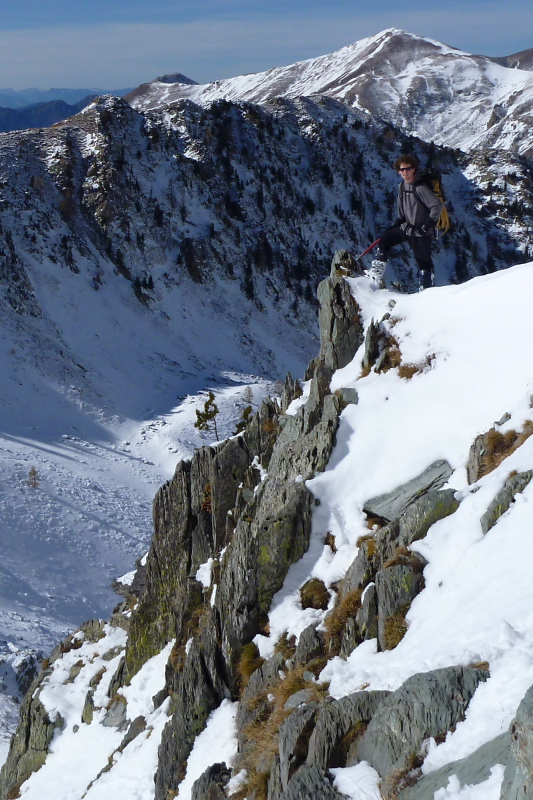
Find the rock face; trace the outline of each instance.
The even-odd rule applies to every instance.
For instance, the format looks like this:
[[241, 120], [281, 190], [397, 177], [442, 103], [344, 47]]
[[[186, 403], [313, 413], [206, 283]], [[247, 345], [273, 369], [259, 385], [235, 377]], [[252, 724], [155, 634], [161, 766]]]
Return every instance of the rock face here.
[[357, 759], [368, 761], [385, 780], [393, 771], [405, 769], [411, 755], [419, 749], [425, 739], [437, 736], [449, 730], [462, 720], [469, 702], [480, 682], [487, 679], [488, 673], [482, 670], [466, 667], [452, 667], [412, 676], [396, 691], [383, 700], [373, 717], [357, 748]]

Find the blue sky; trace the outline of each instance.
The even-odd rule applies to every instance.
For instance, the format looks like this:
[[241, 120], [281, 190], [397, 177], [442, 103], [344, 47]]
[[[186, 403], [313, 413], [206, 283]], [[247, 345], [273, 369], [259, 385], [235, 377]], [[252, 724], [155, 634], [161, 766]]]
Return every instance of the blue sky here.
[[504, 56], [533, 46], [533, 3], [529, 0], [488, 1], [472, 0], [350, 0], [198, 0], [47, 0], [3, 0], [0, 18], [0, 88], [90, 87], [117, 88], [136, 85], [164, 73], [179, 71], [200, 82], [266, 69], [329, 52], [392, 26], [439, 40], [470, 52]]

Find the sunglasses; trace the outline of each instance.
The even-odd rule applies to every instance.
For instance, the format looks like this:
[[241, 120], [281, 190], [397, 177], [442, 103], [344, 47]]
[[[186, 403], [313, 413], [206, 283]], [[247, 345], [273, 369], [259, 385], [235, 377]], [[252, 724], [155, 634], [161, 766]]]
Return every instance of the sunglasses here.
[[412, 166], [408, 166], [410, 167], [399, 168], [399, 172], [409, 172], [413, 170], [414, 169]]

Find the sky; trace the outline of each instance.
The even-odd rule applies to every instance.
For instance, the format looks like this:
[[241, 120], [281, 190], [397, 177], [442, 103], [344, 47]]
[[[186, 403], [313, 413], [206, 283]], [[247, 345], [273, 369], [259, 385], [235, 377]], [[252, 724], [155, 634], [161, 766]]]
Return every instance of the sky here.
[[533, 47], [533, 5], [530, 0], [508, 0], [504, 3], [481, 0], [375, 0], [370, 4], [365, 0], [181, 0], [49, 0], [3, 0], [0, 18], [0, 88], [92, 87], [111, 89], [136, 86], [165, 73], [180, 72], [201, 83], [265, 69], [328, 53], [392, 26], [441, 41], [467, 51], [489, 55], [507, 55]]

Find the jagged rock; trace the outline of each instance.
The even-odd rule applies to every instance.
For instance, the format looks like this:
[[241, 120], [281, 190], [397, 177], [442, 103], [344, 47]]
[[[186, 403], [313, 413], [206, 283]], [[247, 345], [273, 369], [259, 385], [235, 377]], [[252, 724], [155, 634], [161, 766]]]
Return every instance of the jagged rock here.
[[441, 460], [433, 463], [420, 475], [392, 491], [368, 500], [365, 504], [363, 509], [369, 516], [378, 518], [388, 522], [399, 517], [414, 501], [432, 489], [437, 489], [444, 485], [454, 471], [447, 461]]
[[373, 318], [368, 325], [365, 337], [365, 346], [362, 364], [363, 370], [369, 371], [376, 362], [379, 356], [380, 350], [380, 339], [381, 337], [380, 322], [375, 322]]
[[206, 769], [202, 775], [193, 783], [191, 791], [191, 800], [225, 800], [226, 794], [224, 789], [231, 777], [231, 770], [228, 769], [225, 762], [214, 764]]
[[468, 757], [448, 764], [441, 768], [422, 777], [414, 786], [406, 788], [398, 794], [398, 800], [434, 800], [434, 796], [437, 791], [446, 787], [451, 776], [455, 774], [463, 785], [476, 785], [485, 781], [490, 777], [492, 767], [497, 764], [507, 765], [510, 747], [509, 734], [506, 732], [480, 747]]
[[50, 718], [45, 708], [38, 698], [43, 683], [51, 672], [44, 670], [36, 678], [31, 685], [21, 705], [20, 721], [16, 736], [12, 737], [7, 759], [0, 773], [0, 799], [5, 800], [16, 795], [17, 789], [31, 774], [39, 769], [45, 762], [50, 744], [56, 730], [64, 728], [64, 720], [58, 712], [54, 721]]
[[131, 723], [119, 746], [118, 750], [121, 752], [141, 733], [146, 729], [146, 721], [143, 715], [138, 715]]
[[308, 703], [312, 700], [314, 694], [312, 690], [304, 688], [290, 695], [286, 702], [284, 706], [284, 710], [287, 711], [297, 709], [300, 705]]
[[533, 685], [527, 691], [519, 706], [517, 713], [510, 727], [510, 756], [506, 768], [500, 796], [501, 800], [532, 800], [533, 796]]
[[311, 797], [314, 800], [346, 800], [345, 795], [342, 795], [336, 791], [324, 775], [313, 765], [303, 764], [291, 779], [286, 790], [280, 795], [279, 800], [310, 800]]
[[85, 640], [96, 643], [106, 635], [104, 629], [106, 624], [105, 620], [92, 619], [83, 623], [80, 628], [84, 635]]
[[389, 628], [391, 618], [398, 614], [404, 617], [414, 598], [422, 589], [424, 585], [424, 579], [422, 574], [405, 565], [397, 565], [384, 569], [377, 573], [375, 581], [376, 588], [378, 619], [378, 644], [381, 650], [392, 649], [397, 643], [395, 635]]
[[413, 542], [422, 538], [426, 535], [430, 527], [437, 521], [455, 513], [459, 506], [459, 502], [455, 496], [456, 492], [452, 489], [430, 491], [409, 505], [399, 520], [399, 528], [398, 545], [407, 546]]
[[481, 527], [485, 535], [494, 526], [499, 519], [510, 507], [514, 500], [516, 494], [521, 493], [530, 482], [533, 476], [533, 471], [527, 471], [508, 477], [502, 489], [493, 500], [486, 511], [481, 518]]
[[108, 695], [111, 699], [117, 692], [124, 684], [125, 662], [125, 656], [122, 656], [120, 660], [116, 670], [110, 682], [108, 691]]
[[319, 362], [333, 370], [346, 366], [353, 358], [359, 347], [363, 343], [364, 330], [359, 307], [351, 294], [349, 285], [337, 272], [334, 267], [343, 257], [336, 252], [332, 265], [332, 276], [319, 283], [317, 294], [320, 304], [319, 318], [320, 322], [321, 344]]
[[341, 588], [341, 596], [344, 597], [350, 592], [356, 589], [363, 589], [372, 581], [376, 573], [375, 562], [376, 551], [377, 551], [376, 541], [371, 535], [360, 543], [357, 556], [348, 568], [344, 577]]
[[315, 727], [310, 739], [307, 760], [307, 765], [316, 767], [322, 771], [335, 767], [345, 766], [346, 753], [342, 752], [341, 744], [344, 737], [357, 725], [362, 731], [365, 726], [372, 718], [380, 705], [390, 693], [385, 691], [361, 691], [331, 702], [321, 707], [317, 715]]
[[448, 731], [464, 718], [466, 709], [479, 683], [487, 679], [489, 672], [469, 667], [450, 667], [412, 676], [397, 690], [384, 699], [373, 716], [357, 748], [357, 759], [368, 761], [385, 780], [394, 770], [404, 769], [413, 753], [418, 751], [425, 739], [441, 735]]
[[369, 584], [363, 594], [361, 607], [356, 615], [356, 622], [361, 639], [365, 640], [377, 638], [378, 634], [378, 621], [377, 596], [375, 584]]
[[15, 659], [13, 665], [15, 674], [15, 678], [19, 691], [23, 697], [40, 671], [40, 658], [33, 653], [28, 653], [19, 658]]
[[324, 654], [324, 641], [323, 636], [316, 629], [315, 625], [310, 625], [300, 634], [293, 660], [295, 665], [301, 665], [306, 664], [313, 659], [319, 657]]
[[158, 766], [155, 778], [155, 800], [167, 800], [169, 791], [176, 791], [185, 774], [186, 762], [196, 737], [203, 729], [209, 715], [220, 703], [225, 695], [225, 687], [215, 665], [215, 642], [198, 641], [195, 637], [191, 643], [183, 669], [177, 674], [170, 709], [172, 715], [163, 732], [159, 749]]
[[120, 731], [126, 730], [130, 721], [127, 718], [127, 709], [126, 700], [123, 695], [117, 695], [115, 699], [110, 704], [101, 724], [107, 727], [115, 727]]
[[491, 431], [478, 435], [471, 446], [466, 466], [467, 480], [469, 485], [476, 482], [485, 472], [485, 468], [484, 457], [487, 452], [488, 437]]
[[94, 690], [89, 690], [86, 695], [81, 717], [81, 721], [86, 724], [91, 724], [93, 718], [95, 706], [94, 705]]
[[343, 277], [350, 277], [356, 274], [362, 275], [364, 271], [362, 266], [361, 261], [355, 259], [352, 253], [347, 250], [337, 250], [334, 255], [331, 266], [330, 278]]
[[297, 708], [285, 721], [282, 725], [279, 732], [279, 751], [280, 777], [283, 790], [287, 789], [288, 781], [305, 760], [307, 756], [309, 738], [313, 728], [318, 708], [317, 703], [310, 703], [302, 708]]

